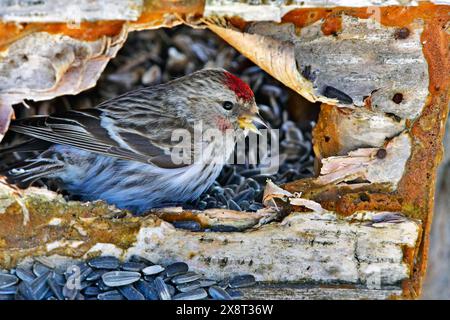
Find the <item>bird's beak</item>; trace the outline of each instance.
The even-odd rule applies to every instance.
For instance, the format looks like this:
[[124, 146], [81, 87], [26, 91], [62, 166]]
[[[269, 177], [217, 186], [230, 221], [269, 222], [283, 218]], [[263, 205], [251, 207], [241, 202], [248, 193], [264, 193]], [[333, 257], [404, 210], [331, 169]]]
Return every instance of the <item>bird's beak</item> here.
[[268, 127], [267, 123], [262, 119], [260, 118], [259, 114], [255, 114], [257, 115], [245, 115], [238, 118], [238, 123], [241, 129], [245, 130], [243, 131], [248, 131], [253, 132], [257, 134], [261, 134], [261, 133], [255, 125], [254, 123], [258, 123], [263, 125], [266, 127]]

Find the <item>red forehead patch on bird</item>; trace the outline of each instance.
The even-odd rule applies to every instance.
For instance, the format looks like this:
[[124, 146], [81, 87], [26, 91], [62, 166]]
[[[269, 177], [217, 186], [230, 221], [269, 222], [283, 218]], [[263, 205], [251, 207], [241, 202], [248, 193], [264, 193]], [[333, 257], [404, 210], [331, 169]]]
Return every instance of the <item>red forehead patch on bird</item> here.
[[254, 95], [251, 89], [248, 85], [248, 84], [243, 81], [239, 78], [228, 72], [225, 72], [225, 81], [226, 85], [230, 88], [230, 90], [234, 91], [237, 97], [242, 99], [246, 101], [250, 101], [253, 99]]

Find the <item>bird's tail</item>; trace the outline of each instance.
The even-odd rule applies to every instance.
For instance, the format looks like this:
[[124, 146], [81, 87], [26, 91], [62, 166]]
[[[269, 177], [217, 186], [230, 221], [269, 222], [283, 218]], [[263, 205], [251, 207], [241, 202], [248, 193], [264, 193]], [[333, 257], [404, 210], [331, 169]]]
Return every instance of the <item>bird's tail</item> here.
[[4, 175], [7, 179], [8, 183], [14, 184], [22, 188], [25, 188], [29, 186], [37, 180], [42, 178], [46, 178], [63, 169], [64, 165], [57, 160], [41, 158], [36, 158], [23, 161], [22, 163], [6, 170], [0, 173], [0, 175]]
[[36, 139], [30, 139], [20, 144], [11, 146], [6, 148], [0, 149], [0, 160], [7, 154], [13, 153], [16, 152], [29, 152], [42, 151], [47, 149], [51, 144], [51, 143], [42, 140]]
[[[38, 179], [46, 177], [62, 169], [63, 168], [63, 164], [57, 160], [43, 157], [41, 156], [24, 160], [19, 162], [15, 162], [13, 165], [0, 170], [0, 176], [5, 176], [8, 183], [14, 184], [22, 188], [26, 188]], [[0, 161], [5, 155], [16, 152], [32, 152], [45, 150], [49, 147], [50, 143], [36, 139], [31, 139], [21, 144], [6, 148], [0, 150]]]

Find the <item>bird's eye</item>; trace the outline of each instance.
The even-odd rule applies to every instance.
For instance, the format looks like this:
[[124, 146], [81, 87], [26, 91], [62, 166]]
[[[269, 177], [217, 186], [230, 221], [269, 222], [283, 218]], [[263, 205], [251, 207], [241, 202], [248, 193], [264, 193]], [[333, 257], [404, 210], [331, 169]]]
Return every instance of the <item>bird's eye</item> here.
[[226, 110], [230, 110], [232, 109], [234, 105], [233, 103], [229, 101], [225, 101], [223, 104], [223, 108]]

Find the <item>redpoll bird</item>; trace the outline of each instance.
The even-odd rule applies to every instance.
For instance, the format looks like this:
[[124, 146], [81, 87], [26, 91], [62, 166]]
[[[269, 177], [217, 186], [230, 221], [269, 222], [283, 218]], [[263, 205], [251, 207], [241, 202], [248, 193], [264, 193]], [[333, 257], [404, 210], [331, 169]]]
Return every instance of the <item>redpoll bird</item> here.
[[196, 124], [202, 123], [202, 131], [214, 129], [224, 132], [228, 130], [236, 131], [244, 129], [253, 131], [257, 130], [253, 123], [258, 112], [253, 93], [246, 83], [222, 69], [206, 69], [161, 85], [136, 90], [104, 102], [92, 109], [75, 110], [48, 116], [39, 116], [13, 121], [9, 129], [33, 138], [20, 146], [5, 149], [0, 153], [22, 151], [40, 151], [39, 156], [25, 160], [25, 165], [9, 170], [6, 174], [10, 181], [23, 186], [43, 177], [58, 180], [62, 188], [86, 201], [100, 199], [123, 209], [128, 209], [139, 214], [151, 208], [189, 201], [199, 197], [215, 180], [223, 167], [224, 161], [217, 160], [227, 158], [233, 151], [235, 139], [213, 139], [207, 142], [203, 139], [199, 142], [194, 139], [191, 147], [210, 150], [204, 158], [188, 163], [176, 163], [173, 159], [172, 152], [177, 142], [171, 137], [175, 129], [182, 129], [195, 136]]

